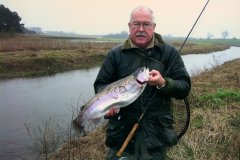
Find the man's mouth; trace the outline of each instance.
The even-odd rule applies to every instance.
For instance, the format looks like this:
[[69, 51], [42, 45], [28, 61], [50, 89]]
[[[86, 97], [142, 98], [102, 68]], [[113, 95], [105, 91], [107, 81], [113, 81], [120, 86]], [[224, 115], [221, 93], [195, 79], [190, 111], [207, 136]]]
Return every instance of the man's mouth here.
[[138, 35], [135, 37], [146, 37], [143, 35]]

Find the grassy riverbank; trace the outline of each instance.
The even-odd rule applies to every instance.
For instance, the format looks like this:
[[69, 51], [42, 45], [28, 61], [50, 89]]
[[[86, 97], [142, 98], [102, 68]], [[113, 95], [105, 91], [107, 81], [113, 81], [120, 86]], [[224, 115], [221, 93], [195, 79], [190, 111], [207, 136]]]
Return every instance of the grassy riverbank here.
[[[77, 39], [75, 38], [71, 39], [64, 37], [55, 37], [35, 36], [17, 35], [13, 36], [5, 35], [0, 35], [0, 79], [23, 77], [42, 76], [70, 70], [92, 68], [90, 67], [98, 66], [101, 64], [109, 49], [121, 42], [99, 42], [91, 40], [81, 39]], [[198, 41], [189, 41], [183, 49], [181, 54], [186, 54], [205, 53], [227, 49], [231, 44], [233, 45], [240, 44], [240, 40], [230, 41], [217, 41]], [[182, 41], [170, 41], [176, 48], [180, 48]]]
[[[238, 59], [212, 69], [192, 78], [192, 89], [189, 98], [191, 109], [191, 121], [190, 126], [187, 132], [180, 141], [178, 145], [170, 149], [168, 153], [169, 159], [178, 160], [206, 160], [225, 159], [238, 160], [240, 156], [240, 138], [239, 134], [240, 128], [240, 90], [239, 92], [240, 84], [240, 59]], [[99, 159], [104, 159], [106, 152], [106, 148], [104, 144], [105, 134], [105, 127], [100, 127], [97, 131], [90, 133], [88, 136], [75, 139], [70, 141], [64, 145], [56, 152], [49, 157], [50, 160], [65, 159], [94, 160]]]
[[89, 42], [85, 40], [79, 39], [80, 42], [74, 42], [70, 40], [76, 40], [78, 39], [71, 39], [51, 37], [27, 36], [21, 35], [17, 35], [13, 37], [6, 37], [0, 39], [0, 79], [20, 77], [24, 77], [41, 76], [52, 74], [59, 72], [77, 69], [88, 68], [99, 65], [105, 56], [107, 50], [117, 44], [109, 42], [95, 43], [97, 42]]
[[192, 90], [189, 98], [192, 109], [191, 116], [192, 114], [190, 127], [187, 133], [183, 138], [180, 143], [169, 152], [170, 157], [180, 160], [189, 159], [207, 160], [208, 159], [227, 159], [236, 160], [240, 158], [240, 138], [239, 134], [240, 128], [240, 80], [240, 65], [240, 59], [228, 62], [223, 65], [203, 73], [200, 75], [192, 78]]

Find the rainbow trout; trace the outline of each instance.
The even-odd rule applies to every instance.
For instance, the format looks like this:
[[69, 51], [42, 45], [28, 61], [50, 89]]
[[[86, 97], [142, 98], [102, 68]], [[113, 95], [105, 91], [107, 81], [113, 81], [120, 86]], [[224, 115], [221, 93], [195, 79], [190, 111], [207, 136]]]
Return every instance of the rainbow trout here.
[[110, 84], [98, 93], [84, 105], [77, 117], [73, 120], [73, 124], [74, 128], [79, 130], [81, 132], [84, 128], [85, 126], [89, 125], [97, 119], [101, 118], [103, 116], [107, 113], [109, 109], [113, 107], [116, 108], [120, 108], [128, 106], [130, 104], [136, 100], [141, 94], [144, 90], [146, 86], [146, 82], [148, 81], [149, 77], [149, 69], [144, 67], [142, 67], [130, 75], [124, 78]]

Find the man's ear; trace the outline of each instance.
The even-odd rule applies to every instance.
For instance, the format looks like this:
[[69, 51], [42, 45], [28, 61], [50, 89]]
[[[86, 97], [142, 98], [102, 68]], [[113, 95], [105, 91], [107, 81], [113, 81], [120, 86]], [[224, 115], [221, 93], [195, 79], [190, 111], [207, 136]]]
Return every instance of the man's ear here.
[[154, 23], [153, 26], [154, 30], [156, 26], [156, 23]]

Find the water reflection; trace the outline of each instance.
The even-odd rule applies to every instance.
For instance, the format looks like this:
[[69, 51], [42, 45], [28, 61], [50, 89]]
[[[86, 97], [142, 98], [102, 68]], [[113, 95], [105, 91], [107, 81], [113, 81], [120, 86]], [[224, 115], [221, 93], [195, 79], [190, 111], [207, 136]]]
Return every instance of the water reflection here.
[[33, 118], [38, 120], [43, 119], [47, 119], [50, 117], [58, 117], [69, 123], [71, 119], [72, 107], [82, 106], [94, 93], [93, 87], [91, 87], [95, 79], [97, 73], [99, 69], [97, 68], [86, 70], [80, 70], [57, 74], [54, 76], [37, 78], [27, 79], [17, 79], [0, 81], [0, 124], [1, 128], [0, 137], [0, 157], [11, 154], [11, 159], [13, 156], [17, 152], [22, 153], [25, 146], [31, 146], [32, 142], [25, 129], [24, 123], [32, 122]]
[[[87, 70], [79, 70], [57, 74], [53, 76], [28, 79], [17, 79], [0, 81], [0, 124], [1, 128], [0, 137], [0, 157], [3, 157], [7, 155], [18, 156], [23, 153], [23, 147], [32, 146], [32, 141], [27, 135], [24, 125], [25, 122], [33, 121], [33, 117], [47, 118], [55, 116], [68, 122], [70, 121], [72, 112], [71, 106], [80, 106], [91, 97], [95, 94], [94, 93], [92, 85], [96, 77], [99, 67]], [[240, 47], [231, 47], [230, 49], [220, 52], [215, 52], [210, 54], [190, 55], [182, 56], [187, 69], [191, 74], [198, 70], [202, 70], [205, 68], [209, 68], [215, 65], [220, 64], [233, 59], [240, 58]]]

